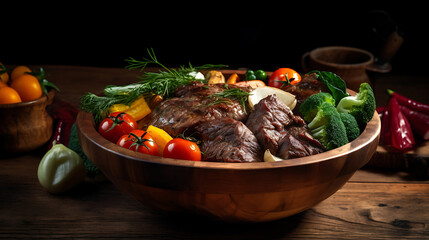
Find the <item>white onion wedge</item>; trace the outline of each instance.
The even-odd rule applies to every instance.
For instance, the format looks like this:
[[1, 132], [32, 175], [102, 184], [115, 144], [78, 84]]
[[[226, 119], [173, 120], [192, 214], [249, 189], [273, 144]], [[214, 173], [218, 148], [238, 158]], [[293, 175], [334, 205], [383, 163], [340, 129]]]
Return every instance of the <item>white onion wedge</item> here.
[[271, 152], [267, 149], [264, 154], [264, 162], [271, 162], [282, 161], [284, 160], [271, 154]]
[[293, 110], [296, 105], [296, 100], [295, 95], [277, 88], [270, 87], [266, 86], [267, 87], [260, 87], [250, 92], [248, 99], [251, 109], [262, 99], [266, 98], [269, 95], [275, 94], [276, 96], [292, 110]]

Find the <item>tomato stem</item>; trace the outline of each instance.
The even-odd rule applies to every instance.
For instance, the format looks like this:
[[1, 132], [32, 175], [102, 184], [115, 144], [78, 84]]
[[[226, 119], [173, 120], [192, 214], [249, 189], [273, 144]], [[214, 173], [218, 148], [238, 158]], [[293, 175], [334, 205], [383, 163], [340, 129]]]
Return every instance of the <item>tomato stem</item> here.
[[288, 73], [286, 73], [285, 76], [285, 80], [276, 80], [274, 81], [283, 83], [281, 87], [279, 88], [283, 88], [287, 86], [292, 86], [291, 82], [296, 79], [294, 78], [290, 78], [289, 80], [288, 75]]
[[[113, 116], [109, 115], [108, 117], [113, 123], [111, 127], [107, 130], [105, 131], [107, 132], [111, 130], [117, 125], [122, 124], [120, 123], [126, 122], [123, 118], [122, 116], [127, 113], [123, 112], [122, 112], [117, 115], [118, 116]], [[120, 118], [121, 116], [122, 120], [118, 118]]]
[[135, 138], [131, 138], [128, 140], [126, 141], [132, 141], [134, 142], [130, 145], [129, 149], [131, 149], [131, 147], [136, 146], [135, 151], [137, 152], [139, 147], [142, 146], [144, 146], [149, 152], [150, 150], [148, 146], [146, 146], [145, 142], [151, 142], [156, 144], [157, 146], [158, 144], [156, 142], [150, 139], [145, 139], [144, 137], [147, 133], [148, 132], [144, 132], [142, 136], [140, 137], [137, 135], [131, 132], [128, 136], [132, 136]]
[[54, 84], [48, 81], [45, 77], [45, 72], [43, 68], [41, 67], [40, 66], [40, 71], [39, 73], [33, 72], [26, 72], [26, 74], [29, 74], [35, 76], [39, 81], [41, 87], [44, 94], [49, 98], [47, 87], [52, 88], [59, 92], [60, 92], [59, 88]]

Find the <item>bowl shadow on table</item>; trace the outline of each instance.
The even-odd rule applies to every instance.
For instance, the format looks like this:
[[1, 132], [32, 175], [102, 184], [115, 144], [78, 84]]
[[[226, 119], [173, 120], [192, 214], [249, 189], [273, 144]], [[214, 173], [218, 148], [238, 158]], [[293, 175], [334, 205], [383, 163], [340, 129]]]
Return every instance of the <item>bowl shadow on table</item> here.
[[145, 206], [141, 206], [141, 208], [145, 208], [144, 211], [148, 211], [156, 217], [150, 219], [156, 223], [156, 225], [162, 225], [172, 231], [170, 232], [179, 232], [184, 234], [188, 233], [188, 237], [197, 236], [205, 239], [222, 237], [222, 239], [246, 239], [251, 238], [274, 239], [281, 238], [290, 234], [295, 231], [303, 221], [310, 210], [305, 211], [282, 219], [266, 222], [260, 222], [256, 223], [252, 222], [226, 222], [218, 220], [201, 215], [189, 212], [167, 212], [157, 209]]
[[[88, 179], [69, 191], [56, 197], [63, 199], [83, 199], [94, 202], [100, 201], [106, 194], [114, 197], [101, 203], [105, 207], [110, 206], [104, 218], [111, 218], [110, 211], [116, 212], [119, 211], [124, 214], [123, 218], [126, 219], [130, 218], [134, 221], [135, 233], [142, 231], [141, 224], [147, 225], [151, 225], [151, 230], [145, 230], [140, 234], [153, 235], [180, 235], [187, 239], [212, 239], [222, 237], [222, 239], [246, 239], [250, 238], [273, 239], [282, 238], [291, 234], [305, 221], [306, 215], [311, 214], [311, 209], [282, 219], [266, 222], [255, 223], [247, 222], [225, 222], [211, 217], [190, 212], [169, 212], [150, 206], [142, 205], [134, 199], [122, 194], [119, 194], [117, 189], [108, 181], [99, 182], [92, 179]], [[112, 206], [117, 201], [122, 201], [125, 205], [120, 206]], [[115, 229], [114, 234], [117, 234]]]

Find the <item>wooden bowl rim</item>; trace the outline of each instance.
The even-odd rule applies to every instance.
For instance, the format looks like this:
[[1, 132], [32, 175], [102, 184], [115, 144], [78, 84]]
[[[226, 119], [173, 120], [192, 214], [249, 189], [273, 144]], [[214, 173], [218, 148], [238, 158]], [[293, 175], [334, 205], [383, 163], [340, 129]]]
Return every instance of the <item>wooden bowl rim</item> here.
[[[314, 155], [305, 157], [276, 162], [237, 163], [211, 162], [200, 161], [200, 162], [175, 159], [149, 155], [132, 151], [121, 147], [111, 142], [103, 137], [97, 132], [94, 120], [91, 113], [80, 111], [78, 115], [76, 123], [82, 134], [86, 138], [102, 149], [125, 158], [146, 163], [161, 165], [171, 165], [181, 167], [190, 167], [210, 169], [239, 170], [247, 170], [270, 169], [288, 167], [292, 167], [326, 161], [343, 156], [347, 155], [360, 149], [378, 139], [381, 128], [381, 122], [378, 114], [375, 110], [373, 117], [367, 125], [365, 129], [359, 137], [353, 141], [341, 147], [328, 151]], [[349, 93], [353, 94], [353, 91], [348, 89]]]
[[[7, 109], [13, 108], [17, 108], [26, 107], [34, 105], [42, 104], [46, 102], [48, 102], [48, 104], [52, 101], [55, 94], [55, 90], [51, 89], [48, 93], [49, 99], [44, 93], [40, 98], [30, 101], [22, 102], [18, 103], [6, 104], [0, 104], [0, 108]], [[49, 100], [51, 101], [48, 101]]]
[[[314, 49], [310, 51], [310, 55], [315, 62], [321, 63], [325, 65], [336, 67], [347, 66], [352, 66], [357, 67], [362, 66], [366, 66], [370, 64], [374, 61], [374, 57], [373, 54], [363, 49], [345, 46], [328, 46], [324, 47], [321, 47]], [[322, 60], [315, 56], [318, 53], [322, 51], [331, 50], [335, 50], [345, 50], [357, 52], [365, 54], [369, 56], [369, 60], [368, 60], [364, 62], [356, 63], [344, 64], [329, 62]]]

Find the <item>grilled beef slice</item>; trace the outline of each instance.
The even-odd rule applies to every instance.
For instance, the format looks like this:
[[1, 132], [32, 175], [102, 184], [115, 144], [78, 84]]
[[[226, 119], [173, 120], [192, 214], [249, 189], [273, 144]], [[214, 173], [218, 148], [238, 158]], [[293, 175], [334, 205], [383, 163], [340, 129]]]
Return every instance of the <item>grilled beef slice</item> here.
[[[175, 93], [175, 97], [166, 100], [160, 103], [148, 117], [147, 125], [153, 125], [164, 130], [173, 136], [176, 136], [188, 128], [191, 131], [201, 122], [228, 117], [236, 120], [243, 121], [247, 119], [247, 113], [242, 105], [237, 100], [226, 99], [227, 103], [212, 104], [215, 99], [209, 96], [225, 90], [225, 85], [229, 88], [238, 87], [233, 85], [219, 84], [215, 84], [209, 85], [198, 82], [195, 82], [178, 88]], [[240, 88], [248, 92], [252, 89], [246, 88]]]
[[296, 84], [285, 89], [285, 91], [289, 92], [294, 95], [295, 95], [297, 102], [297, 103], [293, 111], [295, 115], [296, 114], [299, 114], [299, 108], [302, 102], [303, 102], [310, 96], [320, 92], [329, 92], [329, 91], [326, 85], [322, 82], [317, 79], [317, 75], [314, 73], [310, 74], [306, 74], [299, 83]]
[[202, 135], [202, 146], [201, 150], [203, 153], [203, 160], [207, 161], [226, 162], [258, 162], [262, 161], [263, 155], [263, 151], [254, 135], [242, 122], [226, 117], [218, 119], [204, 122], [196, 127], [197, 131]]
[[291, 110], [274, 95], [269, 95], [254, 106], [254, 109], [248, 118], [246, 125], [255, 135], [262, 148], [269, 149], [271, 153], [282, 158], [287, 159], [311, 155], [318, 153], [323, 151], [323, 146], [315, 139], [311, 136], [307, 127], [304, 121], [301, 117], [294, 115]]

